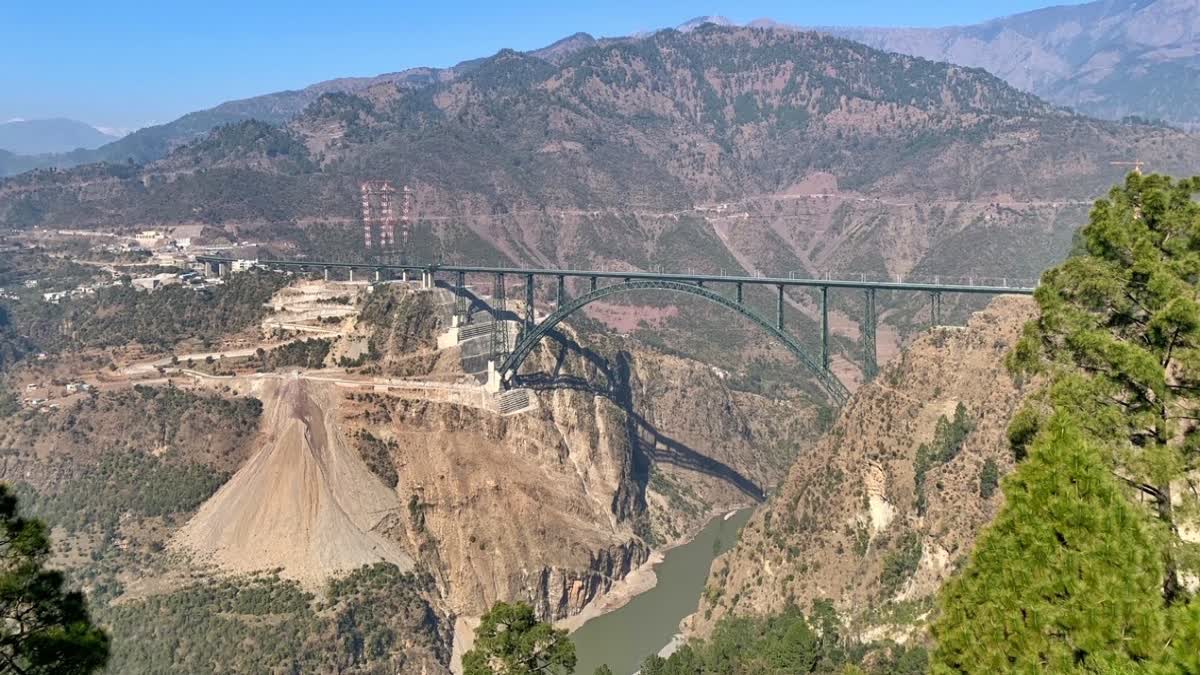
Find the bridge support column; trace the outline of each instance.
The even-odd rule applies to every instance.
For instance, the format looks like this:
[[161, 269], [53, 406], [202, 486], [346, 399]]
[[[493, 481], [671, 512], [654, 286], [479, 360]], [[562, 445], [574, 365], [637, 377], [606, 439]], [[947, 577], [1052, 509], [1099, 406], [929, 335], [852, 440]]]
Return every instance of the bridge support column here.
[[598, 279], [595, 275], [590, 278], [590, 291], [597, 291]]
[[465, 324], [468, 323], [470, 318], [465, 293], [465, 272], [459, 271], [456, 275], [455, 302], [455, 313], [461, 323]]
[[324, 267], [326, 268], [323, 268], [323, 273], [324, 279], [325, 281], [329, 281], [330, 275], [330, 270], [328, 267]]
[[382, 269], [377, 267], [374, 271], [374, 282], [378, 282], [382, 281]]
[[222, 262], [218, 264], [218, 275], [221, 277], [229, 277], [231, 269], [230, 263]]
[[866, 309], [862, 328], [864, 355], [864, 381], [871, 381], [878, 373], [876, 338], [876, 324], [877, 320], [876, 309], [876, 297], [875, 288], [865, 290], [865, 299]]
[[535, 322], [534, 311], [534, 298], [535, 290], [534, 286], [535, 280], [533, 274], [527, 274], [525, 280], [525, 306], [524, 331], [531, 330], [534, 326]]
[[565, 300], [565, 275], [558, 275], [557, 278], [556, 303], [556, 309], [560, 309], [563, 305]]
[[350, 268], [349, 269], [349, 274], [348, 279], [350, 283], [354, 282], [354, 268], [352, 267]]
[[784, 285], [781, 284], [777, 286], [777, 301], [776, 324], [778, 329], [783, 330], [784, 328]]
[[941, 314], [941, 292], [933, 292], [930, 294], [931, 306], [931, 327], [937, 327], [942, 325]]
[[503, 315], [506, 311], [505, 282], [503, 273], [496, 274], [493, 296], [493, 314], [492, 349], [493, 357], [498, 362], [502, 360], [502, 356], [508, 352], [508, 339], [507, 326], [503, 319]]
[[742, 283], [736, 283], [736, 303], [740, 305], [744, 303], [744, 291]]
[[821, 312], [821, 353], [822, 367], [828, 370], [830, 365], [829, 342], [828, 300], [828, 287], [822, 286], [820, 290], [821, 294], [820, 308]]
[[500, 392], [503, 388], [503, 384], [499, 373], [497, 369], [497, 362], [489, 359], [487, 369], [487, 379], [485, 385], [485, 391], [495, 394]]

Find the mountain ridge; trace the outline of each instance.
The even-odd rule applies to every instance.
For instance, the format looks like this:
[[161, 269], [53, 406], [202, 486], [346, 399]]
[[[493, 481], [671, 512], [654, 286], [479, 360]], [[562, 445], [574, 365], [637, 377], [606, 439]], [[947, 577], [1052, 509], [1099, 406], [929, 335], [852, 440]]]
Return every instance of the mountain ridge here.
[[[1005, 25], [1022, 26], [1039, 17], [1106, 17], [1105, 8], [1118, 7], [1122, 12], [1133, 13], [1174, 4], [1189, 9], [1185, 0], [1098, 0], [1089, 4], [1050, 7], [967, 26], [940, 28], [801, 27], [763, 18], [749, 22], [746, 27], [804, 31], [815, 30], [863, 42], [874, 47], [972, 67], [985, 67], [1013, 84], [1058, 104], [1072, 106], [1090, 115], [1110, 119], [1129, 117], [1165, 120], [1191, 128], [1200, 126], [1200, 94], [1193, 96], [1188, 92], [1200, 90], [1200, 59], [1194, 36], [1200, 32], [1200, 11], [1192, 20], [1195, 25], [1187, 35], [1193, 54], [1190, 60], [1167, 60], [1169, 72], [1142, 72], [1147, 65], [1138, 59], [1105, 65], [1102, 60], [1112, 55], [1100, 54], [1094, 68], [1076, 73], [1047, 47], [1038, 47], [1030, 37], [1015, 39]], [[223, 103], [184, 115], [165, 124], [148, 127], [100, 148], [49, 155], [18, 154], [12, 158], [0, 157], [0, 177], [36, 168], [64, 168], [101, 161], [142, 163], [162, 158], [173, 149], [224, 124], [254, 119], [280, 125], [290, 120], [325, 93], [361, 93], [378, 84], [397, 83], [404, 87], [418, 87], [452, 80], [490, 57], [467, 60], [447, 68], [418, 67], [372, 76], [335, 78], [294, 90], [286, 90]], [[556, 65], [577, 51], [593, 46], [635, 41], [661, 31], [629, 36], [599, 38], [580, 32], [526, 53]], [[732, 28], [736, 23], [723, 16], [701, 16], [664, 30], [691, 31], [708, 24]], [[964, 47], [999, 30], [1008, 42], [992, 42], [974, 52]], [[1029, 52], [1011, 63], [983, 58], [991, 53], [1017, 53]], [[1055, 77], [1025, 74], [1029, 64], [1045, 63]], [[1139, 34], [1153, 31], [1151, 27], [1164, 22], [1155, 15], [1140, 23]], [[1163, 102], [1148, 109], [1140, 104], [1149, 92]], [[1125, 93], [1110, 90], [1122, 87], [1134, 88]], [[1130, 68], [1136, 77], [1123, 76]], [[1179, 86], [1192, 81], [1196, 87]], [[955, 38], [956, 31], [967, 37]]]
[[47, 118], [45, 119], [16, 119], [0, 123], [0, 149], [16, 155], [33, 155], [66, 152], [77, 149], [92, 149], [119, 139], [115, 136], [106, 133], [87, 123], [65, 118]]

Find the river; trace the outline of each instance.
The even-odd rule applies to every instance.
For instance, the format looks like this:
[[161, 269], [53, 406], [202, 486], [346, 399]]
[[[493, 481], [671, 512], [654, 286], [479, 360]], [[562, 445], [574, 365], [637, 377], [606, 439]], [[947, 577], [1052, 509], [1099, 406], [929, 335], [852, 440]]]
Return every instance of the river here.
[[615, 675], [629, 675], [637, 671], [645, 657], [657, 653], [670, 643], [678, 632], [680, 620], [696, 611], [713, 558], [731, 548], [736, 542], [738, 531], [748, 521], [753, 509], [747, 508], [736, 513], [727, 520], [723, 517], [714, 518], [688, 543], [667, 551], [663, 561], [655, 567], [657, 582], [655, 587], [635, 597], [623, 607], [588, 621], [571, 635], [578, 658], [575, 674], [591, 675], [600, 664], [607, 664]]

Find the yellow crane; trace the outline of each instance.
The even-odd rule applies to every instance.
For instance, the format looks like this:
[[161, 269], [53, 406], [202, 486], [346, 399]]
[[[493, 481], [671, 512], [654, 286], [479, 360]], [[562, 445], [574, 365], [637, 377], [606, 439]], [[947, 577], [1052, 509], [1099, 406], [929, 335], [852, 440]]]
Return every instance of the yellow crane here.
[[1118, 166], [1133, 166], [1133, 172], [1139, 175], [1142, 173], [1141, 168], [1146, 162], [1139, 160], [1134, 160], [1132, 161], [1111, 161], [1109, 165]]

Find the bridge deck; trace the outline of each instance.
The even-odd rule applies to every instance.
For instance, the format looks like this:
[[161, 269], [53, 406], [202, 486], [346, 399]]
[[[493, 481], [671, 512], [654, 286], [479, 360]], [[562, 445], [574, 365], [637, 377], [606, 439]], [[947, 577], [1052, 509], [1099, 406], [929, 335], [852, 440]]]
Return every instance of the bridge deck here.
[[[391, 270], [415, 272], [435, 272], [523, 276], [527, 275], [560, 277], [632, 280], [655, 280], [702, 284], [745, 284], [798, 287], [836, 288], [996, 295], [1001, 294], [1032, 295], [1036, 289], [1032, 287], [997, 285], [980, 285], [882, 281], [722, 275], [624, 271], [576, 270], [545, 268], [497, 267], [460, 265], [434, 265], [339, 262], [314, 260], [258, 260], [258, 264], [279, 268], [290, 267], [323, 269]], [[210, 256], [197, 256], [196, 261], [210, 264], [233, 263], [233, 258]]]

